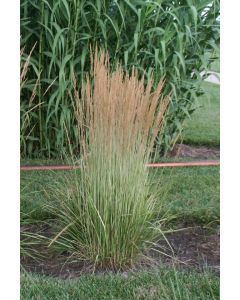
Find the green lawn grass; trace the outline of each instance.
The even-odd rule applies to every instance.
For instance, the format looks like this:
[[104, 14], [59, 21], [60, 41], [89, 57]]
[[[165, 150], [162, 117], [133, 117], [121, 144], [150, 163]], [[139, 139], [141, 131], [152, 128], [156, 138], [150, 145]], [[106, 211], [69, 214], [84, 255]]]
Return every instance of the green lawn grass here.
[[21, 279], [21, 299], [62, 300], [66, 299], [77, 300], [105, 300], [114, 299], [129, 300], [133, 299], [170, 300], [188, 300], [201, 299], [208, 300], [219, 299], [219, 278], [209, 273], [203, 274], [192, 272], [176, 271], [172, 269], [161, 269], [161, 271], [130, 273], [126, 276], [109, 274], [105, 275], [82, 275], [79, 279], [65, 280], [56, 279], [38, 275], [22, 274]]
[[180, 168], [159, 170], [158, 172], [160, 176], [162, 189], [166, 191], [163, 198], [164, 204], [164, 210], [168, 211], [175, 217], [174, 222], [181, 222], [207, 225], [208, 224], [217, 224], [219, 221], [219, 209], [220, 211], [219, 202], [219, 181], [220, 179], [218, 167], [190, 167], [186, 168]]
[[220, 146], [220, 87], [219, 85], [206, 82], [203, 82], [202, 86], [207, 93], [199, 98], [199, 105], [202, 107], [198, 109], [191, 115], [191, 119], [186, 120], [184, 127], [183, 138], [183, 143], [197, 145], [216, 146]]

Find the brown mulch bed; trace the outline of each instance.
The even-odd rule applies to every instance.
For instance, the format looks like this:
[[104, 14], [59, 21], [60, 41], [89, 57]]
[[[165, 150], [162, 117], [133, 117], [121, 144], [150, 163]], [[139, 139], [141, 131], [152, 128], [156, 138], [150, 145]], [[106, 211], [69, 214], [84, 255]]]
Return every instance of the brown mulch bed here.
[[[174, 256], [168, 245], [164, 239], [160, 239], [157, 244], [154, 251], [152, 250], [145, 254], [149, 257], [149, 262], [142, 262], [130, 271], [136, 271], [142, 269], [149, 269], [157, 266], [166, 265], [170, 266], [174, 264], [179, 267], [185, 269], [194, 269], [200, 272], [204, 271], [206, 266], [219, 275], [220, 254], [219, 248], [220, 246], [219, 233], [218, 229], [213, 232], [198, 226], [192, 227], [188, 227], [184, 226], [185, 228], [167, 235], [167, 238], [174, 252]], [[92, 266], [80, 262], [71, 262], [68, 255], [64, 253], [60, 255], [50, 251], [46, 245], [40, 244], [35, 246], [37, 253], [44, 255], [36, 260], [29, 257], [21, 260], [21, 268], [27, 271], [61, 278], [63, 279], [79, 277], [81, 274], [85, 274], [93, 271]], [[50, 236], [51, 228], [45, 226], [41, 228], [41, 233]], [[107, 271], [105, 270], [96, 270], [98, 274]], [[36, 228], [33, 227], [28, 229], [30, 229], [36, 233]], [[165, 253], [166, 255], [159, 254], [160, 251]], [[127, 274], [125, 271], [123, 274]]]
[[216, 147], [198, 146], [189, 145], [181, 144], [176, 144], [174, 148], [170, 153], [169, 156], [171, 157], [182, 158], [211, 159], [220, 159], [220, 149]]

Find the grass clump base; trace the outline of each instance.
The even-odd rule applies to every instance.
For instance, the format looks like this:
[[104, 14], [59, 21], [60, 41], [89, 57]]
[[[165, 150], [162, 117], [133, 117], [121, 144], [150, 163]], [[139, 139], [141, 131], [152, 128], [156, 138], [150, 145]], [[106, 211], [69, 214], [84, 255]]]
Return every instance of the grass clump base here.
[[49, 207], [55, 213], [59, 230], [50, 245], [55, 244], [63, 251], [68, 251], [75, 258], [89, 262], [96, 266], [113, 269], [122, 269], [133, 264], [141, 255], [144, 248], [152, 242], [159, 233], [161, 221], [155, 219], [158, 196], [152, 192], [147, 169], [144, 164], [149, 160], [153, 147], [155, 139], [164, 124], [164, 115], [169, 102], [169, 97], [160, 97], [164, 81], [160, 81], [155, 91], [152, 92], [153, 81], [151, 78], [145, 88], [143, 78], [139, 81], [137, 72], [133, 69], [131, 75], [125, 74], [118, 63], [114, 72], [110, 71], [108, 54], [96, 51], [91, 61], [92, 67], [90, 76], [81, 85], [81, 97], [78, 92], [76, 80], [74, 79], [75, 91], [73, 100], [77, 122], [77, 126], [82, 156], [79, 162], [81, 169], [73, 173], [69, 173], [54, 185], [55, 199]]

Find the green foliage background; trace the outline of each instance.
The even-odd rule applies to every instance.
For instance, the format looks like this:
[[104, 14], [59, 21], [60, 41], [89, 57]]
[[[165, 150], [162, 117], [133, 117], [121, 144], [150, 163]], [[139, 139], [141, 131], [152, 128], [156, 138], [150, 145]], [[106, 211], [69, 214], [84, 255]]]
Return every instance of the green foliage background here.
[[[129, 70], [133, 66], [138, 67], [140, 76], [145, 71], [146, 81], [152, 71], [156, 83], [164, 75], [166, 79], [165, 93], [173, 91], [172, 101], [167, 115], [165, 129], [158, 138], [157, 145], [163, 154], [167, 152], [177, 140], [182, 129], [183, 122], [198, 106], [197, 97], [203, 93], [198, 87], [201, 80], [200, 72], [207, 71], [211, 62], [216, 58], [215, 54], [219, 40], [219, 0], [155, 0], [151, 1], [123, 0], [119, 1], [115, 0], [21, 0], [21, 45], [24, 49], [24, 53], [21, 57], [22, 65], [35, 44], [27, 76], [21, 87], [21, 157], [60, 157], [68, 148], [68, 137], [74, 151], [78, 153], [78, 138], [72, 105], [72, 74], [75, 73], [79, 83], [79, 87], [84, 76], [89, 70], [89, 47], [97, 44], [109, 52], [113, 69], [117, 58], [121, 61], [125, 69]], [[36, 93], [35, 97], [31, 99], [32, 91]]]

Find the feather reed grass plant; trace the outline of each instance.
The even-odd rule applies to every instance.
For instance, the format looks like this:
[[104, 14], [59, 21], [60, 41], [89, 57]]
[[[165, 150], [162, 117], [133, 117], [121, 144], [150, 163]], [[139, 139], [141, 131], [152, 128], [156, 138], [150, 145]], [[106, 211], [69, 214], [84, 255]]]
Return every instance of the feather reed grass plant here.
[[81, 168], [65, 175], [62, 180], [53, 185], [56, 198], [51, 207], [56, 216], [59, 231], [49, 245], [55, 244], [62, 250], [67, 251], [75, 258], [91, 263], [94, 267], [107, 268], [116, 270], [131, 266], [140, 258], [147, 244], [151, 243], [159, 233], [161, 221], [155, 220], [157, 195], [152, 191], [147, 169], [144, 164], [149, 160], [153, 147], [155, 138], [164, 125], [164, 116], [168, 106], [170, 96], [161, 97], [164, 81], [160, 81], [156, 89], [152, 93], [153, 79], [150, 79], [146, 87], [144, 87], [144, 79], [139, 80], [136, 69], [132, 69], [131, 74], [124, 74], [122, 67], [117, 63], [114, 71], [110, 71], [109, 56], [104, 52], [95, 50], [95, 54], [91, 56], [91, 72], [82, 84], [80, 95], [78, 92], [76, 79], [74, 79], [74, 106], [82, 155], [80, 162]]

